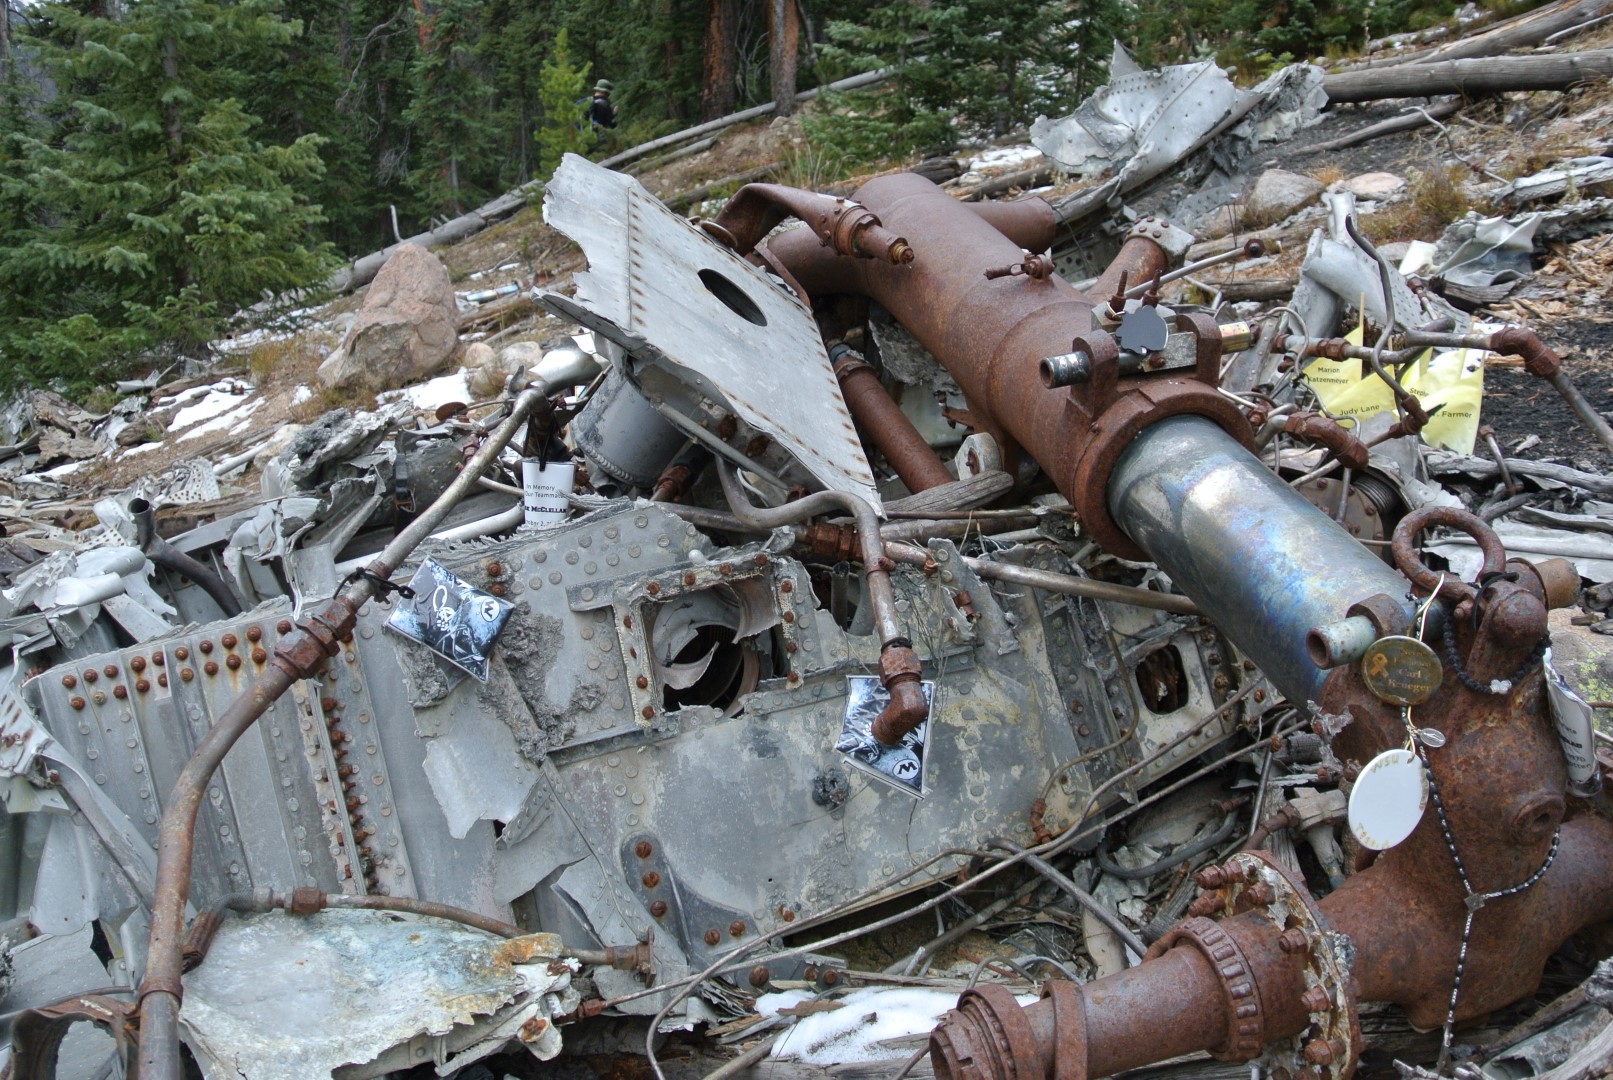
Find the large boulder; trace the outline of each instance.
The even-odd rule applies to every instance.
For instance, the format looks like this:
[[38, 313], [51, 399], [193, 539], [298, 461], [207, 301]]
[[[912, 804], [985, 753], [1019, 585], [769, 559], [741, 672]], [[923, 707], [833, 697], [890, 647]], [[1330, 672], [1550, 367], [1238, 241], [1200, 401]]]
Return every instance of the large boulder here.
[[1322, 183], [1310, 177], [1278, 169], [1269, 169], [1259, 177], [1247, 198], [1244, 213], [1245, 224], [1268, 224], [1280, 221], [1315, 200], [1325, 190]]
[[430, 252], [421, 246], [405, 243], [393, 252], [371, 285], [360, 313], [338, 349], [318, 368], [318, 377], [325, 386], [379, 391], [411, 385], [442, 371], [459, 353], [457, 302], [446, 267]]

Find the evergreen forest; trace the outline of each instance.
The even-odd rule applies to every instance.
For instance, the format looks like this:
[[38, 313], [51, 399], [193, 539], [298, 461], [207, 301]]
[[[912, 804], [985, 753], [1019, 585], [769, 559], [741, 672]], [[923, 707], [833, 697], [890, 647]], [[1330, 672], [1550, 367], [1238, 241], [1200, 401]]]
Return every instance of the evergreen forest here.
[[[1452, 0], [1059, 0], [896, 0], [890, 3], [793, 0], [8, 0], [0, 32], [0, 390], [26, 383], [80, 389], [209, 339], [228, 316], [267, 297], [318, 284], [342, 263], [546, 175], [567, 150], [602, 158], [619, 149], [766, 101], [790, 113], [797, 92], [879, 67], [896, 73], [878, 89], [829, 99], [803, 122], [812, 149], [839, 170], [943, 151], [1067, 111], [1100, 84], [1115, 39], [1152, 64], [1214, 54], [1250, 78], [1293, 58], [1340, 50], [1448, 15]], [[582, 119], [590, 91], [599, 78], [611, 80], [618, 126], [593, 132]]]

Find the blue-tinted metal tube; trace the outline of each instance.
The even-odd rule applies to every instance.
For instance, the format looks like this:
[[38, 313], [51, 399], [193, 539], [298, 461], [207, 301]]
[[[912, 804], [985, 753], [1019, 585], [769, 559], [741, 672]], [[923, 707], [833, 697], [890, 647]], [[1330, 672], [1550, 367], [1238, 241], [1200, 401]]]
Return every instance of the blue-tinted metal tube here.
[[1178, 415], [1150, 426], [1123, 452], [1110, 477], [1107, 505], [1121, 527], [1249, 658], [1255, 661], [1278, 688], [1295, 701], [1314, 700], [1326, 675], [1307, 654], [1307, 631], [1343, 619], [1351, 604], [1378, 594], [1402, 595], [1407, 582], [1329, 518], [1310, 505], [1214, 423], [1199, 417]]

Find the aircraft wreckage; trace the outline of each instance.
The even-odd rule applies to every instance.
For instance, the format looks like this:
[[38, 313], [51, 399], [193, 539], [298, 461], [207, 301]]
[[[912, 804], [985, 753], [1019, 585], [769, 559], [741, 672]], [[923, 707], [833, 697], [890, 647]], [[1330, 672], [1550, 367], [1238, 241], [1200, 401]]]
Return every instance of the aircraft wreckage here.
[[[1223, 365], [1255, 332], [1159, 304], [1153, 286], [1191, 239], [1161, 219], [1137, 220], [1101, 278], [1079, 291], [1054, 266], [1057, 221], [1045, 201], [963, 204], [915, 175], [880, 176], [846, 200], [761, 183], [743, 188], [715, 220], [690, 224], [623, 176], [570, 156], [546, 191], [546, 220], [582, 245], [590, 269], [544, 305], [592, 331], [598, 354], [557, 349], [495, 404], [377, 441], [297, 446], [269, 470], [263, 506], [163, 541], [143, 503], [128, 509], [125, 538], [30, 579], [40, 616], [7, 616], [18, 677], [0, 703], [10, 935], [4, 979], [59, 991], [13, 1017], [11, 1077], [54, 1076], [77, 1020], [103, 1028], [142, 1080], [175, 1080], [192, 1055], [205, 1077], [372, 1077], [427, 1064], [443, 1076], [512, 1045], [552, 1059], [569, 1027], [605, 1014], [650, 1017], [649, 1032], [737, 1015], [779, 981], [834, 986], [844, 965], [828, 921], [906, 897], [891, 922], [997, 880], [1016, 884], [996, 910], [1050, 882], [1105, 973], [1082, 983], [1055, 977], [1029, 1005], [998, 983], [967, 990], [928, 1042], [935, 1073], [955, 1078], [1096, 1077], [1194, 1051], [1314, 1079], [1349, 1077], [1363, 1048], [1358, 1007], [1391, 1001], [1421, 1028], [1451, 1027], [1533, 993], [1549, 953], [1613, 913], [1613, 838], [1586, 712], [1545, 665], [1547, 609], [1571, 603], [1579, 579], [1565, 562], [1511, 560], [1485, 524], [1457, 509], [1404, 510], [1392, 475], [1347, 427], [1220, 388]], [[1099, 871], [1137, 880], [1170, 870], [1174, 883], [1143, 934], [1091, 892]], [[1276, 425], [1345, 471], [1300, 492], [1260, 454]], [[1155, 865], [1123, 867], [1111, 849], [1148, 811], [1192, 824]], [[1484, 556], [1475, 582], [1425, 567], [1416, 541], [1435, 526], [1469, 533]], [[1485, 343], [1548, 367], [1556, 358], [1528, 331], [1507, 330]], [[521, 460], [549, 482], [520, 499]], [[1355, 347], [1295, 338], [1290, 353]], [[522, 522], [547, 496], [549, 521]]]

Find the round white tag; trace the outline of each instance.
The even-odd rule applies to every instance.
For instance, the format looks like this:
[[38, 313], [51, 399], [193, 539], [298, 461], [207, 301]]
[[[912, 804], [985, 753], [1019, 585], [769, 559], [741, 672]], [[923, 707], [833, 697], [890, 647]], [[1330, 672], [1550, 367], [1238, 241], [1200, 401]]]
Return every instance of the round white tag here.
[[1366, 765], [1358, 777], [1350, 794], [1348, 806], [1348, 824], [1353, 834], [1364, 847], [1375, 850], [1385, 850], [1398, 844], [1412, 833], [1424, 813], [1428, 798], [1428, 785], [1424, 766], [1414, 753], [1401, 747], [1383, 752]]

